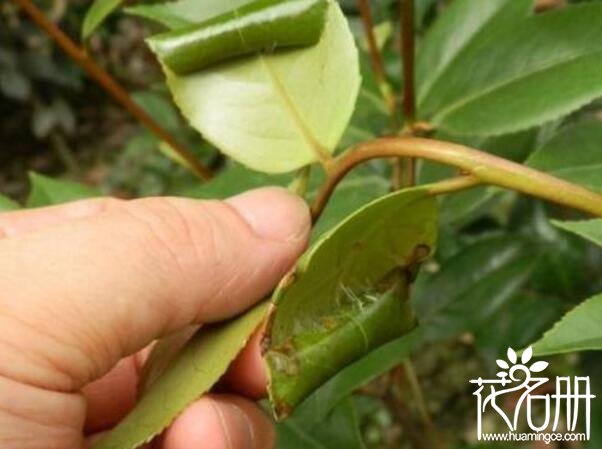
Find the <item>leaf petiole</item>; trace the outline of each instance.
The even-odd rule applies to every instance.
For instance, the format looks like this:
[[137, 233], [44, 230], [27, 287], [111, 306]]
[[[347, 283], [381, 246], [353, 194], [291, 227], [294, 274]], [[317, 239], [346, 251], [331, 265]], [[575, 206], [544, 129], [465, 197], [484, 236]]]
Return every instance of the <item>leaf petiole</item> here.
[[597, 216], [602, 216], [602, 195], [539, 171], [505, 159], [458, 144], [431, 139], [412, 137], [392, 137], [377, 139], [362, 143], [342, 154], [332, 161], [326, 182], [322, 186], [312, 206], [312, 215], [315, 222], [320, 215], [337, 185], [354, 167], [366, 161], [379, 158], [402, 157], [422, 158], [458, 168], [466, 175], [429, 186], [431, 193], [435, 195], [461, 190], [480, 184], [494, 185], [516, 191], [573, 208]]

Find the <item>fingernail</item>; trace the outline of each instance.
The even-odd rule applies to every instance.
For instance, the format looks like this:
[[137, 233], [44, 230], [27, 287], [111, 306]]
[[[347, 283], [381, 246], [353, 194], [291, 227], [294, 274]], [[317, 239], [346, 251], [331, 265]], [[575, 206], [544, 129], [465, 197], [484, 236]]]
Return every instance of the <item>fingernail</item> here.
[[294, 242], [307, 238], [311, 226], [309, 209], [306, 203], [299, 197], [282, 188], [270, 187], [251, 191], [238, 195], [227, 200], [250, 226], [260, 238], [289, 242]]

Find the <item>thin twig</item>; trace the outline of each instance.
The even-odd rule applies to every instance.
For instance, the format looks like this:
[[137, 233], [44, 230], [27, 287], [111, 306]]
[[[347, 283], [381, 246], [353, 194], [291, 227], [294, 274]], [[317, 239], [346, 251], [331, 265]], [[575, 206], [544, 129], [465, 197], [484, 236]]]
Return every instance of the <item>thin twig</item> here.
[[397, 110], [394, 94], [386, 75], [382, 54], [378, 46], [374, 32], [374, 25], [370, 6], [368, 0], [357, 0], [358, 7], [360, 11], [364, 33], [366, 38], [372, 69], [378, 85], [385, 102], [394, 127], [397, 127]]
[[416, 373], [412, 362], [410, 358], [406, 358], [403, 363], [406, 378], [417, 404], [425, 428], [433, 428], [433, 421], [429, 411]]
[[195, 174], [202, 179], [207, 180], [212, 177], [211, 171], [206, 167], [187, 149], [179, 143], [176, 139], [130, 98], [128, 92], [118, 84], [116, 80], [90, 58], [88, 54], [64, 33], [51, 21], [45, 15], [31, 0], [12, 0], [22, 8], [33, 21], [53, 39], [62, 50], [66, 53], [117, 102], [141, 123], [147, 127], [159, 138], [165, 142], [188, 163]]
[[401, 381], [400, 377], [402, 374], [397, 366], [389, 374], [389, 390], [383, 398], [383, 402], [402, 429], [403, 435], [414, 449], [433, 449], [429, 444], [428, 438], [424, 435], [419, 426], [418, 427], [412, 418], [412, 414], [405, 401], [402, 395], [400, 385]]
[[406, 126], [410, 129], [416, 120], [415, 89], [415, 54], [414, 31], [414, 0], [400, 0], [400, 6], [401, 42], [400, 48], [401, 48], [403, 84], [403, 109]]
[[[357, 0], [358, 7], [360, 11], [365, 37], [367, 41], [371, 64], [373, 72], [382, 95], [385, 101], [391, 124], [391, 132], [395, 135], [398, 131], [399, 125], [397, 109], [397, 102], [391, 86], [386, 75], [382, 54], [377, 44], [374, 32], [374, 26], [370, 6], [368, 0]], [[391, 160], [393, 173], [392, 174], [391, 187], [393, 191], [403, 187], [403, 160], [399, 158], [395, 158]]]
[[570, 207], [597, 216], [602, 216], [602, 195], [547, 174], [514, 162], [458, 144], [430, 139], [411, 137], [398, 137], [396, 138], [383, 138], [363, 143], [337, 157], [331, 165], [326, 182], [322, 186], [314, 202], [312, 209], [314, 220], [318, 218], [335, 188], [348, 172], [358, 165], [369, 160], [379, 158], [404, 157], [423, 158], [458, 168], [469, 176], [453, 181], [445, 181], [444, 188], [438, 187], [431, 190], [434, 195], [467, 188], [478, 183], [494, 185], [513, 190]]
[[[405, 126], [411, 133], [416, 119], [415, 82], [415, 53], [414, 30], [414, 0], [399, 0], [400, 16], [400, 44], [402, 64], [403, 88], [403, 107]], [[405, 186], [412, 186], [416, 184], [416, 162], [415, 158], [408, 158], [405, 162]]]

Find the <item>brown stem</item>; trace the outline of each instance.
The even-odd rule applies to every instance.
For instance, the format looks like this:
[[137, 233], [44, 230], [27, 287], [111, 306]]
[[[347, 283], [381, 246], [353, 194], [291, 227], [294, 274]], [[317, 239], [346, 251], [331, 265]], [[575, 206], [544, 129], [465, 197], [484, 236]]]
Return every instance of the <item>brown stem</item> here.
[[388, 112], [391, 117], [394, 127], [397, 127], [396, 112], [396, 102], [386, 75], [384, 64], [381, 52], [378, 47], [374, 31], [374, 25], [370, 7], [368, 0], [357, 0], [358, 7], [360, 11], [363, 28], [367, 43], [371, 65], [378, 85], [380, 89], [386, 104]]
[[520, 192], [580, 210], [596, 216], [602, 216], [602, 195], [552, 176], [502, 158], [457, 144], [430, 139], [411, 137], [400, 137], [396, 138], [383, 138], [363, 143], [351, 150], [344, 153], [333, 161], [328, 174], [328, 178], [318, 193], [312, 209], [313, 217], [317, 219], [340, 180], [352, 169], [360, 163], [376, 158], [403, 157], [423, 158], [458, 168], [469, 176], [448, 182], [444, 189], [440, 187], [432, 188], [431, 193], [438, 194], [469, 187], [478, 183], [490, 184]]
[[414, 26], [414, 0], [400, 0], [401, 42], [401, 49], [403, 77], [403, 109], [406, 125], [411, 128], [416, 119], [415, 92], [415, 77], [414, 73], [415, 59]]
[[[416, 119], [415, 90], [415, 53], [414, 30], [414, 0], [399, 0], [400, 12], [400, 18], [401, 40], [400, 44], [402, 61], [403, 91], [403, 108], [405, 124], [408, 129], [412, 129]], [[413, 158], [408, 158], [405, 164], [405, 186], [413, 186], [416, 182], [416, 160]]]
[[402, 393], [401, 385], [403, 384], [402, 371], [397, 367], [392, 370], [389, 375], [390, 376], [389, 383], [390, 385], [389, 390], [383, 398], [383, 402], [402, 429], [403, 435], [414, 449], [433, 449], [429, 441], [431, 435], [425, 435], [423, 429], [413, 420], [411, 412]]
[[412, 393], [417, 404], [423, 424], [427, 428], [433, 428], [433, 421], [429, 411], [417, 376], [412, 362], [410, 358], [406, 358], [403, 364], [406, 379]]
[[194, 173], [202, 179], [207, 180], [212, 177], [211, 171], [206, 167], [191, 153], [139, 106], [131, 99], [127, 91], [101, 67], [91, 59], [87, 53], [77, 45], [51, 21], [44, 14], [31, 0], [13, 0], [25, 11], [32, 21], [42, 29], [56, 42], [58, 46], [96, 81], [108, 94], [141, 123], [147, 127], [159, 138], [168, 144], [187, 162]]

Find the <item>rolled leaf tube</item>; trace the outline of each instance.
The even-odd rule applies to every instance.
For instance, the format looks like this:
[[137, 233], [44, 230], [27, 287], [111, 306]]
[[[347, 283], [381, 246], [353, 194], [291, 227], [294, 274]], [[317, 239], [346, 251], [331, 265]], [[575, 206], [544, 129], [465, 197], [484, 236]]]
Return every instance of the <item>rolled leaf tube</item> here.
[[315, 45], [320, 38], [324, 25], [329, 0], [257, 0], [238, 9], [214, 18], [208, 21], [153, 37], [148, 40], [150, 46], [164, 64], [176, 74], [185, 75], [228, 60], [283, 48], [291, 48]]
[[[408, 301], [406, 284], [383, 293], [357, 294], [350, 290], [345, 293], [349, 296], [342, 301], [343, 305], [334, 313], [322, 316], [312, 329], [292, 336], [283, 344], [270, 348], [264, 356], [271, 369], [270, 395], [276, 416], [280, 418], [288, 416], [293, 408], [327, 380], [348, 364], [365, 355], [375, 348], [410, 332], [416, 325], [415, 317]], [[400, 283], [405, 283], [405, 279], [399, 279]]]
[[408, 333], [416, 323], [410, 304], [408, 287], [421, 263], [432, 253], [436, 241], [437, 219], [437, 202], [425, 189], [416, 188], [399, 191], [380, 198], [359, 209], [325, 234], [300, 258], [294, 270], [280, 283], [272, 298], [275, 305], [264, 335], [263, 348], [269, 381], [268, 392], [276, 417], [284, 418], [313, 391], [346, 366], [380, 346]]

